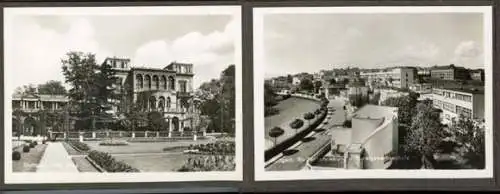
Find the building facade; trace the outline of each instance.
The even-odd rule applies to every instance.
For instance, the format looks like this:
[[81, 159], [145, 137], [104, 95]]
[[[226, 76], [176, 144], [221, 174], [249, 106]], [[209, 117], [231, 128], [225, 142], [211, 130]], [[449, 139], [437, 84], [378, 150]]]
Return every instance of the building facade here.
[[432, 84], [428, 83], [419, 83], [421, 84], [417, 84], [411, 85], [409, 89], [414, 92], [421, 94], [428, 94], [432, 92]]
[[470, 72], [470, 76], [471, 80], [479, 81], [483, 82], [484, 81], [485, 73], [484, 75], [484, 70], [482, 69], [478, 69], [474, 70], [471, 70]]
[[[12, 126], [13, 132], [31, 136], [36, 135], [42, 135], [43, 133], [38, 126], [41, 116], [40, 111], [55, 112], [64, 110], [69, 100], [66, 96], [62, 95], [55, 95], [33, 94], [12, 94], [12, 111], [13, 109]], [[50, 130], [50, 127], [47, 127], [47, 130]]]
[[460, 115], [463, 115], [468, 118], [481, 120], [484, 119], [485, 104], [484, 91], [480, 90], [472, 90], [452, 89], [448, 89], [432, 88], [432, 99], [434, 107], [442, 110], [442, 123], [449, 124], [456, 118]]
[[397, 67], [399, 68], [394, 68], [386, 70], [375, 72], [361, 72], [360, 77], [366, 79], [366, 80], [370, 86], [379, 85], [392, 87], [403, 88], [408, 88], [412, 85], [417, 82], [417, 73], [415, 68], [409, 67]]
[[452, 64], [453, 65], [445, 66], [437, 66], [432, 68], [431, 71], [431, 77], [432, 79], [449, 80], [467, 80], [469, 77], [469, 71], [463, 67], [457, 67]]

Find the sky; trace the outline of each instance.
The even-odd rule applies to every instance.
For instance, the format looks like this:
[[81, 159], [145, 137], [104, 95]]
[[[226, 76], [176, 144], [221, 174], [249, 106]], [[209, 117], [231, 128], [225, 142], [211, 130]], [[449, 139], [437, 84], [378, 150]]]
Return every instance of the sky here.
[[141, 67], [162, 68], [174, 61], [186, 63], [193, 63], [194, 67], [193, 87], [197, 88], [201, 83], [220, 76], [220, 72], [235, 61], [234, 56], [234, 40], [238, 26], [236, 21], [229, 15], [93, 15], [19, 15], [14, 18], [12, 28], [7, 30], [13, 30], [13, 45], [6, 45], [5, 49], [13, 49], [13, 79], [14, 87], [30, 84], [38, 85], [50, 80], [58, 80], [64, 82], [61, 60], [68, 51], [79, 51], [95, 53], [99, 64], [107, 57], [113, 56], [130, 58], [133, 67]]
[[264, 16], [264, 44], [264, 62], [266, 66], [266, 77], [270, 77], [303, 72], [316, 72], [322, 69], [343, 68], [348, 66], [363, 68], [375, 68], [408, 65], [426, 67], [436, 65], [446, 65], [453, 64], [470, 68], [480, 68], [484, 67], [483, 44], [483, 16], [479, 13], [424, 13], [402, 14], [338, 14], [270, 14]]

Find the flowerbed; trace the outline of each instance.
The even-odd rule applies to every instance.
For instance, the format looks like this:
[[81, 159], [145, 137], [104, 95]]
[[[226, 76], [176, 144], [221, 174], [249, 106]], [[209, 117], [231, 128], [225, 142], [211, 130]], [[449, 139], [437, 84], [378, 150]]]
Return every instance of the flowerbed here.
[[88, 158], [89, 158], [97, 165], [103, 169], [107, 172], [139, 172], [139, 170], [123, 162], [119, 161], [118, 161], [108, 153], [96, 151], [95, 150], [90, 152], [89, 151]]
[[69, 144], [74, 148], [78, 150], [76, 151], [83, 151], [83, 152], [91, 150], [90, 149], [90, 148], [87, 144], [77, 141], [68, 141], [68, 145]]
[[234, 160], [234, 156], [230, 155], [196, 155], [191, 157], [186, 161], [186, 162], [178, 171], [182, 172], [197, 171], [234, 171], [236, 165]]
[[124, 146], [128, 145], [128, 143], [124, 141], [110, 140], [105, 140], [107, 141], [100, 142], [99, 145], [102, 146]]
[[303, 126], [304, 124], [303, 120], [299, 119], [296, 119], [290, 123], [290, 127], [294, 129], [297, 129]]
[[218, 142], [205, 144], [191, 145], [188, 148], [188, 150], [198, 150], [197, 154], [201, 154], [220, 155], [234, 155], [235, 153], [235, 143], [232, 141], [216, 141]]

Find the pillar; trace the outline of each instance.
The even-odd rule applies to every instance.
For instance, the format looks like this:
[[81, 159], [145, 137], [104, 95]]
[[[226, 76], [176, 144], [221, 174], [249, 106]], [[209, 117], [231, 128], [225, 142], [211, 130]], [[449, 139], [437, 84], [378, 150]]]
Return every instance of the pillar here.
[[172, 132], [170, 130], [168, 133], [168, 137], [171, 138], [172, 136]]
[[110, 136], [109, 131], [106, 131], [106, 137], [109, 137]]
[[159, 138], [160, 137], [160, 133], [158, 132], [156, 132], [156, 137]]
[[79, 136], [79, 141], [82, 142], [83, 142], [83, 134], [80, 133]]
[[204, 129], [203, 134], [203, 136], [206, 136], [206, 131]]
[[122, 137], [123, 135], [122, 131], [119, 132], [119, 137]]
[[197, 135], [198, 134], [194, 133], [193, 138], [194, 141], [197, 141]]
[[132, 132], [131, 136], [133, 137], [131, 138], [135, 138], [135, 132]]
[[147, 139], [148, 135], [148, 131], [143, 132], [145, 133], [144, 135]]
[[63, 138], [66, 139], [67, 135], [67, 133], [65, 132], [63, 132]]

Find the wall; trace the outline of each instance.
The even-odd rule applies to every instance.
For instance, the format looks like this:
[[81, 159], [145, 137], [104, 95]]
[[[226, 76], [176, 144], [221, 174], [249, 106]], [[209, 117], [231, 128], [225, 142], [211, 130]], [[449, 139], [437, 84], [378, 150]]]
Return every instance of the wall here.
[[473, 118], [479, 118], [484, 119], [485, 107], [485, 98], [484, 94], [474, 94], [473, 97]]
[[396, 152], [398, 145], [398, 129], [397, 118], [393, 119], [388, 119], [384, 122], [384, 126], [380, 126], [380, 130], [368, 139], [363, 146], [365, 150], [365, 159], [363, 165], [365, 169], [385, 169], [389, 167], [391, 163], [390, 161], [384, 163], [384, 156], [392, 151]]

